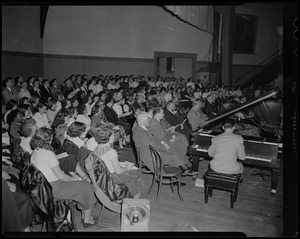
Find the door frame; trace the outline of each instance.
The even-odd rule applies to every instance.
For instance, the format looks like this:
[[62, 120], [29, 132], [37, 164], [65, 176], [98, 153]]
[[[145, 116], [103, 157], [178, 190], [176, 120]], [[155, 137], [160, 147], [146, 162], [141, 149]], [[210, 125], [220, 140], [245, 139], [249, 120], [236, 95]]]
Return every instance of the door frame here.
[[158, 59], [161, 58], [180, 58], [191, 59], [192, 61], [192, 69], [191, 76], [195, 82], [196, 78], [196, 68], [197, 54], [187, 53], [180, 53], [168, 52], [164, 52], [154, 51], [154, 79], [157, 79], [158, 73]]

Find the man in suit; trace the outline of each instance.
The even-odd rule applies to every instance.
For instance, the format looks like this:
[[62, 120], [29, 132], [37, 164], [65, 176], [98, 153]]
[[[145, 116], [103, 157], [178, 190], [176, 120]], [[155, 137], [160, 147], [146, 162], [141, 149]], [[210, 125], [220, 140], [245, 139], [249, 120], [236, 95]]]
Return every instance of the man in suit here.
[[181, 124], [184, 122], [177, 117], [175, 109], [177, 107], [173, 101], [169, 101], [168, 103], [167, 101], [166, 109], [164, 109], [164, 117], [166, 121], [171, 125], [169, 126], [177, 126], [175, 130], [177, 132], [184, 134], [189, 142], [190, 138], [191, 131], [187, 126], [186, 124]]
[[146, 111], [144, 104], [145, 100], [145, 99], [144, 95], [140, 94], [137, 97], [136, 102], [135, 100], [133, 104], [132, 105], [132, 106], [135, 112], [139, 107], [142, 111]]
[[42, 95], [42, 102], [46, 102], [44, 103], [48, 102], [49, 98], [52, 97], [51, 91], [49, 86], [50, 86], [49, 84], [49, 80], [46, 79], [44, 80], [43, 81], [42, 87], [41, 85], [40, 88]]
[[214, 99], [212, 95], [208, 95], [205, 102], [204, 109], [203, 107], [203, 112], [210, 118], [212, 118], [216, 116], [217, 114], [217, 108], [215, 104]]
[[9, 100], [12, 99], [16, 100], [18, 102], [20, 99], [16, 90], [14, 87], [14, 79], [10, 77], [7, 77], [4, 81], [4, 86], [5, 86], [3, 90], [2, 91], [2, 95], [4, 100], [3, 104], [6, 105]]
[[245, 160], [246, 157], [243, 136], [235, 134], [233, 132], [235, 128], [235, 120], [231, 118], [228, 118], [223, 121], [222, 127], [224, 131], [223, 133], [217, 136], [212, 138], [212, 143], [208, 150], [208, 155], [214, 158], [210, 162], [211, 169], [217, 172], [229, 174], [239, 174], [243, 172], [243, 167], [242, 163], [236, 161], [238, 160], [236, 159]]
[[68, 78], [68, 80], [67, 78], [62, 86], [61, 84], [61, 90], [65, 98], [69, 98], [68, 97], [71, 93], [75, 91], [74, 86], [73, 88], [73, 84], [70, 78]]
[[56, 77], [55, 79], [54, 77], [50, 82], [50, 91], [52, 95], [53, 96], [58, 93], [62, 94], [62, 93], [57, 84], [58, 84], [57, 81]]
[[205, 103], [201, 100], [195, 100], [197, 101], [193, 101], [191, 110], [188, 112], [187, 117], [188, 120], [190, 125], [191, 125], [192, 131], [193, 131], [197, 130], [200, 125], [205, 122], [208, 118], [202, 111], [204, 104]]
[[195, 172], [193, 172], [187, 168], [185, 160], [180, 157], [177, 153], [172, 150], [163, 142], [159, 142], [152, 134], [148, 129], [151, 119], [147, 113], [143, 112], [137, 116], [137, 122], [138, 124], [134, 127], [133, 132], [133, 138], [137, 151], [139, 151], [139, 157], [152, 172], [153, 170], [153, 164], [151, 154], [149, 149], [149, 145], [153, 146], [162, 156], [163, 164], [173, 165], [181, 167], [182, 171], [183, 171], [183, 175], [195, 175]]
[[40, 83], [38, 79], [36, 79], [33, 84], [34, 86], [34, 87], [30, 92], [31, 95], [34, 96], [38, 97], [40, 100], [42, 97], [42, 93], [40, 89]]

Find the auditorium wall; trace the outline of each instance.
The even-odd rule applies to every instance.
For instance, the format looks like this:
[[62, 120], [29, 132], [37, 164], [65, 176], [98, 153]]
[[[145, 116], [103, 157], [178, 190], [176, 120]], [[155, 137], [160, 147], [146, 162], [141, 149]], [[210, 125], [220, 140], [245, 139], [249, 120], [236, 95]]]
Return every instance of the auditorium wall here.
[[276, 28], [281, 25], [282, 27], [282, 8], [279, 4], [273, 3], [267, 2], [269, 3], [247, 3], [243, 5], [238, 5], [235, 10], [236, 14], [241, 14], [252, 15], [257, 17], [257, 25], [255, 43], [255, 54], [233, 54], [233, 65], [232, 74], [233, 82], [238, 78], [253, 68], [257, 66], [266, 59], [277, 51], [277, 50], [282, 49], [282, 43], [281, 38]]
[[43, 41], [40, 37], [39, 12], [39, 6], [2, 6], [2, 79], [8, 76], [14, 77], [20, 75], [26, 78], [32, 75], [43, 75]]
[[96, 75], [101, 74], [118, 74], [153, 75], [154, 68], [153, 64], [154, 56], [154, 51], [172, 52], [181, 53], [197, 53], [197, 60], [203, 60], [207, 57], [212, 36], [211, 34], [199, 30], [179, 20], [160, 7], [156, 6], [98, 6], [94, 7], [88, 6], [73, 7], [67, 6], [51, 6], [49, 9], [45, 29], [43, 49], [45, 54], [44, 61], [44, 66], [45, 76], [50, 78], [54, 77], [61, 78], [65, 78], [72, 73], [84, 73]]

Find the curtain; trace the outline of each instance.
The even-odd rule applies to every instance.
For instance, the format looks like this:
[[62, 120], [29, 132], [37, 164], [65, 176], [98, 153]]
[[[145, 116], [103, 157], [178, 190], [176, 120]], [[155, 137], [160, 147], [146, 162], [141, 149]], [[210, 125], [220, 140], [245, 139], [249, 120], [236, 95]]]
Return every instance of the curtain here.
[[205, 31], [209, 33], [213, 33], [214, 31], [214, 7], [212, 6], [165, 6], [165, 9], [172, 12], [174, 14], [179, 18], [184, 21], [189, 23], [190, 24], [203, 31]]

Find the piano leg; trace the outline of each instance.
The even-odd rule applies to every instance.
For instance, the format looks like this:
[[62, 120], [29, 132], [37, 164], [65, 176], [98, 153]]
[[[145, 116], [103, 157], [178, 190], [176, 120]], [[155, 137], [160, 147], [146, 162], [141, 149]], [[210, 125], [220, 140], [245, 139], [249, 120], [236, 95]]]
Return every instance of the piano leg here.
[[276, 190], [278, 182], [279, 177], [280, 169], [272, 169], [271, 182], [271, 195], [275, 195], [276, 194]]
[[190, 157], [189, 159], [192, 164], [192, 171], [198, 172], [199, 164], [199, 156], [190, 156]]

